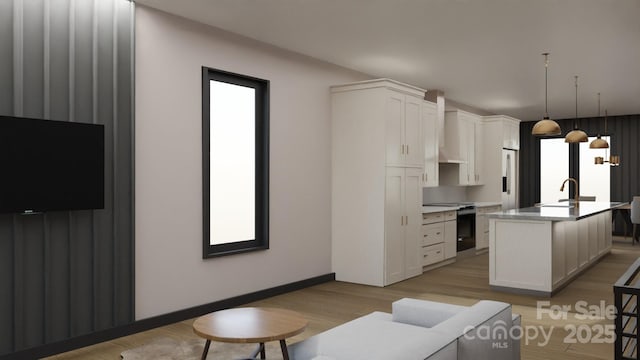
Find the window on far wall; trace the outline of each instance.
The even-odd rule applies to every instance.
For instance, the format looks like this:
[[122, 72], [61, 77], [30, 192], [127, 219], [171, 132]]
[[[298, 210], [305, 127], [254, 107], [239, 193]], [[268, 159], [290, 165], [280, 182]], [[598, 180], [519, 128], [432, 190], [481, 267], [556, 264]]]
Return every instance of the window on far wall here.
[[[611, 167], [608, 163], [602, 164], [595, 164], [594, 157], [599, 156], [605, 157], [609, 150], [601, 149], [590, 149], [589, 144], [597, 137], [589, 137], [588, 142], [580, 143], [579, 149], [580, 149], [579, 171], [580, 177], [579, 188], [581, 196], [595, 196], [597, 201], [610, 202], [610, 171]], [[611, 143], [609, 135], [601, 137], [609, 143]]]
[[269, 81], [203, 67], [202, 72], [203, 185], [203, 258], [257, 250], [269, 249], [268, 209], [269, 147]]
[[[569, 168], [578, 163], [578, 179], [580, 196], [595, 196], [597, 202], [610, 202], [610, 167], [608, 163], [595, 165], [594, 158], [598, 155], [607, 158], [608, 151], [604, 149], [590, 149], [589, 145], [596, 137], [589, 137], [588, 142], [580, 143], [574, 155], [570, 157], [569, 144], [565, 143], [563, 138], [540, 139], [540, 203], [556, 202], [561, 199], [573, 198], [573, 192], [569, 192], [569, 187], [565, 187], [564, 192], [559, 191], [562, 182], [569, 177]], [[601, 137], [610, 143], [610, 136]]]
[[569, 177], [569, 144], [564, 142], [564, 138], [554, 138], [550, 139], [540, 139], [540, 203], [556, 202], [560, 199], [569, 197], [568, 187], [564, 193], [559, 191], [561, 185], [564, 180]]

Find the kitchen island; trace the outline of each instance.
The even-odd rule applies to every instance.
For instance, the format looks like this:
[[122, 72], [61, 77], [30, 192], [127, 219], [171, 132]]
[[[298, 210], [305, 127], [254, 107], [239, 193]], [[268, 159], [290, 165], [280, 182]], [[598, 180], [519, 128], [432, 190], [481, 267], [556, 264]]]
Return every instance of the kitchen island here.
[[488, 214], [489, 220], [490, 285], [492, 289], [536, 295], [550, 296], [604, 256], [610, 252], [612, 238], [611, 225], [613, 209], [625, 205], [625, 203], [591, 202], [580, 202], [577, 206], [571, 202], [543, 204], [527, 208], [515, 209]]

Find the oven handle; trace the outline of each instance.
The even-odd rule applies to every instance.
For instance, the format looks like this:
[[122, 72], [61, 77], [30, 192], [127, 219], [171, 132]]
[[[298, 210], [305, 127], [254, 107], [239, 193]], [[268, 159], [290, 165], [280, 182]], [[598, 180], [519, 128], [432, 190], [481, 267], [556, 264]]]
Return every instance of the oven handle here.
[[470, 209], [461, 209], [457, 211], [457, 214], [458, 216], [463, 215], [475, 215], [476, 213], [476, 209], [474, 208]]

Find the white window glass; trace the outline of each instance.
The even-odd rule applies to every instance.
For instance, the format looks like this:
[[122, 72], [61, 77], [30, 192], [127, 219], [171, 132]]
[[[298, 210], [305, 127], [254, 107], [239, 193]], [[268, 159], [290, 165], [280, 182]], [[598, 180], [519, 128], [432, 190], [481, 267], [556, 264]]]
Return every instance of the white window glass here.
[[[606, 157], [606, 149], [590, 149], [589, 145], [596, 137], [590, 137], [588, 142], [580, 143], [580, 166], [579, 168], [580, 180], [579, 184], [580, 196], [595, 196], [597, 201], [610, 202], [610, 167], [608, 163], [596, 165], [594, 159], [596, 156]], [[610, 143], [609, 135], [601, 138]]]
[[540, 194], [542, 203], [558, 202], [561, 199], [571, 198], [567, 185], [564, 192], [560, 192], [560, 188], [564, 180], [569, 177], [569, 144], [565, 143], [563, 138], [541, 139], [540, 146]]
[[211, 80], [210, 85], [210, 244], [214, 245], [255, 239], [255, 129], [255, 89], [248, 87]]

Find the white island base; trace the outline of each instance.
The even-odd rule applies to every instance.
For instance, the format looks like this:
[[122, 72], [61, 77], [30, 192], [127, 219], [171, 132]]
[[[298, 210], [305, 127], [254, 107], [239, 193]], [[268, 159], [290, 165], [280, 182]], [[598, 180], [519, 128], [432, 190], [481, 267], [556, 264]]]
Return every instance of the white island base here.
[[490, 217], [490, 285], [492, 289], [540, 296], [551, 296], [578, 275], [611, 251], [612, 239], [611, 222], [612, 218], [611, 211], [604, 211], [587, 217], [565, 221], [553, 220], [535, 220], [524, 216], [508, 218]]

